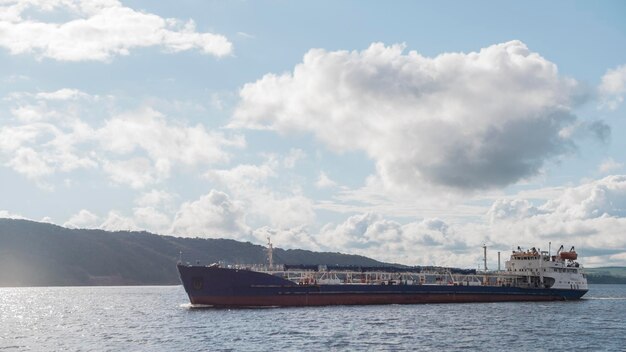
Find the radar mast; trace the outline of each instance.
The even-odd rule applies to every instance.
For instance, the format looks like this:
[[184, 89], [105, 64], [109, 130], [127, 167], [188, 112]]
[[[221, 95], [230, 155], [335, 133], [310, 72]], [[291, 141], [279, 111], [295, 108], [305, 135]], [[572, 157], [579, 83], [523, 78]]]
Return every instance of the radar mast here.
[[273, 245], [272, 245], [270, 236], [268, 236], [267, 239], [268, 241], [267, 246], [267, 252], [269, 264], [270, 271], [273, 267]]

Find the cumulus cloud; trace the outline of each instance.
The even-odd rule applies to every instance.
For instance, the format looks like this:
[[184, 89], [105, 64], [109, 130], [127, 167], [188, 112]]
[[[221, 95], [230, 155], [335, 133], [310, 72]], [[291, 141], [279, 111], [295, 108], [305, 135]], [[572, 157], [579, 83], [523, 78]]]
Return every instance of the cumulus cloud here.
[[[311, 249], [318, 248], [311, 235], [307, 233], [304, 225], [287, 228], [276, 228], [268, 226], [263, 226], [255, 230], [247, 224], [247, 217], [256, 215], [254, 211], [249, 211], [245, 201], [240, 201], [223, 192], [213, 190], [197, 199], [184, 202], [178, 206], [174, 207], [172, 201], [175, 196], [165, 191], [152, 190], [145, 193], [135, 201], [139, 206], [133, 208], [131, 213], [127, 214], [118, 210], [111, 210], [105, 217], [101, 217], [89, 211], [84, 209], [73, 215], [62, 225], [71, 228], [95, 228], [112, 231], [145, 230], [156, 233], [187, 237], [216, 238], [228, 238], [259, 243], [264, 243], [268, 235], [279, 240], [283, 248], [294, 248], [303, 247]], [[0, 216], [9, 217], [9, 212], [0, 212]]]
[[232, 201], [228, 195], [222, 192], [211, 190], [209, 193], [192, 202], [186, 202], [181, 205], [180, 209], [176, 214], [171, 227], [171, 233], [178, 235], [188, 236], [209, 237], [220, 238], [227, 237], [239, 239], [250, 239], [250, 230], [245, 221], [245, 213], [242, 205], [236, 202]]
[[133, 208], [133, 221], [141, 227], [157, 233], [169, 233], [169, 229], [171, 228], [172, 221], [169, 215], [161, 211], [154, 207], [150, 206], [144, 207]]
[[[188, 126], [168, 121], [161, 113], [149, 108], [116, 116], [108, 120], [103, 127], [96, 130], [94, 135], [102, 150], [117, 159], [128, 155], [129, 159], [107, 161], [108, 156], [104, 156], [103, 166], [105, 171], [110, 175], [113, 181], [139, 188], [162, 181], [169, 177], [173, 166], [180, 165], [191, 167], [228, 161], [229, 155], [223, 148], [228, 146], [233, 147], [242, 147], [245, 143], [242, 137], [229, 138], [220, 133], [206, 130], [202, 125]], [[132, 157], [137, 152], [145, 153], [145, 157]]]
[[430, 184], [459, 189], [476, 189], [508, 185], [536, 174], [547, 160], [572, 150], [575, 146], [572, 138], [561, 131], [578, 123], [571, 110], [586, 98], [576, 80], [559, 75], [556, 65], [530, 50], [522, 42], [512, 41], [491, 46], [472, 53], [446, 53], [430, 59], [412, 51], [405, 55], [403, 45], [386, 46], [376, 42], [364, 51], [329, 51], [314, 49], [309, 51], [291, 73], [266, 75], [258, 81], [244, 85], [240, 92], [240, 101], [230, 127], [263, 128], [281, 132], [308, 131], [334, 151], [362, 150], [376, 162], [378, 174], [386, 186], [408, 190], [423, 181]]
[[36, 179], [37, 178], [52, 173], [52, 169], [32, 148], [18, 148], [16, 151], [14, 156], [8, 161], [7, 165], [16, 171], [25, 175], [30, 178]]
[[486, 213], [485, 221], [466, 221], [453, 224], [439, 218], [431, 218], [402, 224], [373, 213], [360, 214], [351, 216], [344, 222], [337, 225], [328, 225], [313, 237], [325, 248], [367, 255], [378, 259], [409, 264], [430, 264], [475, 267], [481, 258], [481, 244], [488, 243], [490, 249], [489, 266], [495, 265], [495, 251], [506, 251], [514, 246], [548, 248], [548, 241], [555, 247], [561, 244], [576, 247], [583, 257], [584, 265], [626, 265], [626, 237], [622, 231], [626, 226], [626, 175], [612, 175], [596, 180], [587, 181], [577, 186], [564, 187], [540, 203], [537, 199], [502, 199], [495, 201]]
[[[83, 141], [80, 132], [73, 128], [66, 135], [58, 129], [55, 129], [53, 133], [46, 135], [42, 135], [43, 139], [50, 138], [45, 142], [38, 144], [36, 140], [30, 141], [30, 145], [23, 145], [15, 149], [15, 157], [6, 164], [11, 167], [16, 171], [34, 179], [38, 179], [44, 176], [52, 174], [56, 172], [69, 172], [76, 169], [83, 168], [92, 168], [97, 165], [96, 161], [88, 154], [79, 152], [75, 146]], [[11, 133], [15, 129], [7, 128], [4, 132]]]
[[526, 199], [501, 199], [494, 202], [487, 213], [491, 223], [499, 220], [508, 219], [522, 219], [542, 213], [539, 209], [533, 205]]
[[167, 121], [164, 115], [150, 107], [119, 115], [108, 120], [103, 127], [96, 132], [99, 142], [104, 149], [117, 154], [129, 154], [138, 149], [145, 151], [150, 158], [156, 163], [160, 161], [164, 163], [160, 167], [169, 170], [169, 163], [174, 162], [192, 166], [202, 163], [214, 163], [228, 160], [228, 154], [221, 149], [222, 146], [242, 147], [245, 143], [242, 137], [228, 138], [221, 133], [207, 130], [202, 125], [188, 126]]
[[324, 227], [316, 238], [322, 246], [328, 250], [337, 250], [364, 255], [385, 261], [416, 265], [452, 265], [471, 266], [480, 253], [466, 253], [467, 239], [460, 238], [451, 227], [442, 220], [437, 218], [430, 218], [405, 224], [387, 219], [376, 213], [365, 213], [351, 216], [345, 221], [337, 225], [330, 224]]
[[[0, 38], [0, 46], [8, 49], [11, 54], [33, 53], [39, 58], [49, 58], [61, 61], [106, 61], [117, 55], [128, 55], [131, 49], [144, 47], [159, 46], [169, 53], [197, 49], [206, 54], [222, 57], [232, 53], [232, 43], [223, 35], [198, 32], [194, 20], [182, 21], [171, 18], [163, 18], [157, 15], [132, 9], [115, 0], [96, 1], [88, 0], [8, 0], [0, 3], [0, 30], [3, 34]], [[49, 12], [63, 13], [72, 19], [60, 23], [48, 22], [42, 19]]]
[[598, 88], [599, 93], [603, 100], [601, 106], [611, 110], [616, 110], [623, 101], [626, 90], [626, 64], [617, 67], [613, 69], [609, 69], [602, 78], [601, 83]]
[[117, 211], [110, 211], [104, 221], [100, 226], [101, 229], [109, 231], [140, 231], [144, 228], [139, 227], [134, 220], [130, 217], [125, 216]]
[[99, 228], [102, 221], [99, 217], [86, 209], [82, 209], [77, 213], [71, 216], [63, 225], [64, 227], [71, 228]]
[[36, 94], [19, 93], [13, 96], [10, 101], [17, 106], [10, 109], [8, 117], [0, 128], [0, 163], [10, 167], [28, 177], [36, 180], [59, 171], [67, 172], [75, 169], [96, 167], [97, 163], [88, 153], [80, 153], [76, 147], [91, 138], [93, 129], [75, 116], [74, 105], [63, 111], [55, 109], [46, 102], [47, 98], [41, 97]]
[[133, 231], [146, 230], [162, 234], [167, 234], [172, 223], [171, 218], [166, 214], [153, 207], [147, 206], [145, 207], [138, 207], [134, 208], [132, 214], [128, 216], [117, 210], [111, 210], [104, 218], [97, 215], [86, 209], [82, 209], [78, 212], [70, 217], [62, 226], [74, 229], [99, 229], [111, 231]]
[[[282, 163], [271, 157], [268, 161], [260, 165], [253, 165], [241, 164], [231, 169], [219, 170], [211, 170], [205, 174], [205, 177], [227, 190], [235, 198], [244, 203], [251, 223], [267, 225], [273, 228], [286, 229], [294, 227], [312, 224], [315, 218], [315, 213], [313, 209], [313, 202], [303, 194], [299, 186], [284, 178], [279, 178], [279, 174], [284, 177], [283, 173], [279, 172]], [[279, 182], [276, 187], [270, 187], [269, 182], [277, 178]]]
[[124, 216], [121, 212], [114, 210], [109, 211], [105, 217], [101, 217], [86, 209], [81, 209], [80, 211], [70, 217], [62, 226], [74, 229], [100, 229], [110, 231], [139, 231], [145, 229], [138, 226], [133, 218], [128, 216]]
[[622, 218], [626, 217], [626, 175], [611, 175], [602, 179], [583, 184], [577, 187], [569, 188], [559, 197], [546, 203], [542, 208], [553, 213], [572, 219], [586, 219], [602, 217], [606, 216]]
[[252, 234], [256, 240], [257, 243], [264, 243], [269, 236], [273, 243], [281, 248], [290, 249], [297, 249], [320, 250], [322, 247], [317, 242], [313, 235], [309, 232], [305, 226], [299, 226], [287, 229], [278, 229], [267, 226], [262, 227], [254, 230]]
[[[173, 121], [154, 109], [144, 108], [111, 116], [104, 112], [103, 123], [88, 124], [81, 116], [101, 113], [102, 105], [98, 98], [73, 89], [62, 89], [50, 93], [42, 92], [35, 94], [24, 93], [13, 96], [11, 102], [17, 106], [10, 109], [13, 119], [7, 119], [7, 123], [0, 126], [0, 162], [25, 176], [38, 181], [57, 172], [68, 172], [78, 169], [92, 169], [101, 168], [113, 182], [130, 186], [137, 189], [156, 184], [169, 178], [174, 167], [181, 166], [188, 169], [228, 161], [230, 156], [226, 148], [242, 148], [245, 144], [244, 137], [235, 135], [227, 136], [220, 132], [207, 129], [202, 124], [190, 125]], [[53, 106], [51, 101], [64, 101], [61, 107]]]
[[[490, 212], [492, 219], [491, 227], [483, 229], [491, 233], [491, 241], [504, 247], [517, 243], [529, 246], [535, 246], [542, 243], [547, 249], [547, 242], [576, 245], [590, 254], [599, 251], [626, 252], [626, 237], [623, 233], [623, 229], [626, 224], [626, 175], [612, 175], [601, 179], [587, 182], [577, 186], [564, 188], [560, 195], [535, 208], [525, 200], [505, 201], [497, 201]], [[502, 216], [494, 216], [494, 214], [505, 214]]]
[[18, 214], [13, 213], [6, 210], [0, 210], [0, 218], [17, 219], [26, 219], [27, 221], [27, 218]]

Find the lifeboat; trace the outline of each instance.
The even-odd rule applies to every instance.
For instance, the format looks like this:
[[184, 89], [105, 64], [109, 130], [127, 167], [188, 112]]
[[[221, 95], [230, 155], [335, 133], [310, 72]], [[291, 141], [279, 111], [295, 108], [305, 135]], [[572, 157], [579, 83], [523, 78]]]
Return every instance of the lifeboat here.
[[576, 260], [577, 258], [577, 254], [575, 251], [571, 251], [569, 252], [561, 252], [560, 254], [560, 258], [566, 260]]

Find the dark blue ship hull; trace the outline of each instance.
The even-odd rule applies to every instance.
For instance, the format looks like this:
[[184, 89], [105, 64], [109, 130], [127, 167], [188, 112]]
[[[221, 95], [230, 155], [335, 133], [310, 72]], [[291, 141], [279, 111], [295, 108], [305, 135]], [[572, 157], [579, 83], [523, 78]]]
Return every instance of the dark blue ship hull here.
[[264, 273], [246, 270], [201, 266], [192, 266], [178, 265], [181, 280], [192, 304], [231, 307], [262, 306], [305, 306], [328, 305], [403, 304], [467, 302], [538, 301], [565, 300], [577, 300], [585, 294], [587, 290], [532, 288], [489, 286], [420, 285], [323, 284], [319, 285], [300, 285], [280, 277]]

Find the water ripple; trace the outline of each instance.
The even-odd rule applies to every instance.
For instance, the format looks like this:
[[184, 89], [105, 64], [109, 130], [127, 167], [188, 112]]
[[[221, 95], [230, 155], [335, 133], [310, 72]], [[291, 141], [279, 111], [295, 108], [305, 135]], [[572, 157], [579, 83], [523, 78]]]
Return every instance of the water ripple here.
[[594, 285], [585, 299], [577, 302], [525, 303], [496, 303], [315, 307], [252, 309], [217, 309], [190, 305], [182, 287], [73, 287], [51, 288], [0, 288], [0, 351], [56, 350], [73, 351], [166, 351], [199, 350], [226, 351], [313, 351], [321, 350], [384, 351], [421, 350], [425, 351], [500, 350], [524, 351], [531, 350], [621, 350], [626, 344], [626, 323], [623, 318], [626, 314], [626, 286], [614, 285]]

